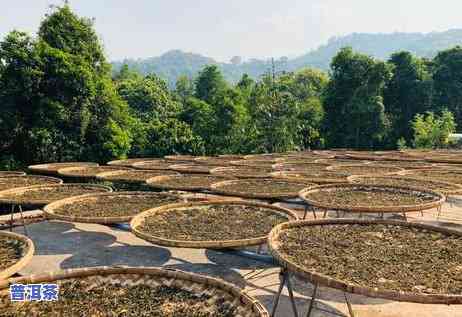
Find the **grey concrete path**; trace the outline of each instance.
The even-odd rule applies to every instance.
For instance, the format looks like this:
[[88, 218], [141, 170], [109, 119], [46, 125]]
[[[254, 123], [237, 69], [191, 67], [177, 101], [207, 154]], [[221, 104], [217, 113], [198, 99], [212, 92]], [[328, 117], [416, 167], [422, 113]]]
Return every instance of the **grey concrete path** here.
[[[279, 268], [242, 257], [216, 251], [197, 249], [166, 248], [148, 243], [136, 237], [129, 232], [112, 227], [92, 224], [83, 224], [52, 221], [31, 224], [27, 226], [29, 234], [36, 246], [36, 253], [31, 263], [19, 273], [30, 274], [62, 269], [108, 265], [145, 266], [164, 266], [220, 277], [245, 289], [271, 309], [273, 299], [279, 285]], [[462, 306], [428, 305], [396, 302], [353, 295], [349, 295], [356, 316], [363, 317], [428, 317], [432, 316], [447, 317], [462, 316]], [[312, 316], [346, 316], [347, 310], [342, 293], [332, 289], [320, 288], [318, 307]], [[421, 221], [449, 225], [454, 228], [462, 228], [462, 199], [451, 204], [445, 204], [441, 218], [437, 222], [433, 211], [422, 217], [418, 214], [409, 215], [410, 221]], [[307, 307], [312, 290], [312, 285], [294, 278], [296, 300], [301, 316], [305, 316]], [[284, 290], [277, 316], [286, 317], [292, 316], [286, 290]], [[14, 230], [22, 234], [22, 229], [18, 227]]]

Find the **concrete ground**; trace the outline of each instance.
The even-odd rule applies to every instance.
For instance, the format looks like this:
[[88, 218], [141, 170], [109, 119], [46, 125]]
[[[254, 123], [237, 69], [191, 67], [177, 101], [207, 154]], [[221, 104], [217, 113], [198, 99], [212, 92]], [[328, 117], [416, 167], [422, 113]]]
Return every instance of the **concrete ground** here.
[[[277, 266], [260, 262], [236, 255], [217, 251], [197, 249], [168, 248], [154, 245], [138, 238], [129, 232], [119, 228], [93, 224], [70, 223], [55, 221], [47, 221], [27, 225], [28, 232], [36, 247], [36, 252], [32, 262], [21, 271], [21, 275], [40, 273], [53, 270], [97, 266], [111, 266], [115, 265], [134, 266], [162, 266], [220, 277], [245, 289], [264, 304], [270, 312], [273, 300], [279, 285], [279, 270]], [[462, 316], [462, 306], [430, 305], [397, 302], [354, 295], [348, 295], [356, 316], [365, 317], [395, 317], [402, 316], [411, 317], [415, 316], [422, 317], [432, 316], [447, 317]], [[437, 220], [435, 211], [427, 212], [423, 217], [416, 213], [407, 215], [409, 220], [426, 222], [462, 230], [462, 197], [444, 205], [441, 217]], [[344, 300], [344, 294], [336, 290], [322, 287], [318, 293], [319, 298], [312, 316], [348, 316], [348, 310]], [[293, 278], [296, 301], [300, 316], [305, 316], [313, 286], [305, 281]], [[279, 304], [276, 316], [287, 317], [293, 316], [286, 288]], [[15, 231], [23, 234], [23, 228], [17, 227]], [[402, 215], [393, 215], [395, 219]], [[329, 213], [331, 217], [336, 213]]]

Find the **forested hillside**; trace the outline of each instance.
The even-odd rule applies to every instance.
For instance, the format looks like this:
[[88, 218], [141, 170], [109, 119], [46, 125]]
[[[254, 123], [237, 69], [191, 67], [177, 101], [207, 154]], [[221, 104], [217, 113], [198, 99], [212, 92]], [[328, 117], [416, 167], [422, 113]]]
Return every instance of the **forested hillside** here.
[[[341, 37], [336, 37], [329, 40], [327, 44], [321, 46], [317, 49], [299, 57], [291, 59], [283, 58], [275, 60], [277, 71], [292, 71], [307, 67], [312, 67], [327, 71], [331, 61], [341, 48], [348, 46], [355, 50], [383, 60], [388, 59], [393, 52], [404, 50], [408, 51], [417, 56], [431, 58], [435, 56], [437, 52], [462, 43], [462, 30], [456, 29], [443, 32], [437, 32], [425, 34], [419, 33], [405, 33], [375, 34], [357, 33]], [[118, 71], [125, 62], [132, 69], [145, 74], [155, 73], [166, 81], [172, 86], [182, 74], [190, 77], [195, 76], [202, 67], [209, 64], [216, 64], [223, 73], [226, 80], [235, 83], [246, 73], [253, 78], [257, 78], [272, 68], [271, 60], [261, 60], [253, 59], [241, 63], [238, 57], [229, 63], [219, 63], [212, 59], [198, 54], [186, 53], [175, 49], [158, 57], [137, 60], [129, 59], [113, 62], [114, 70]]]
[[411, 52], [397, 51], [384, 61], [347, 47], [339, 49], [330, 62], [329, 72], [308, 68], [285, 72], [268, 72], [256, 79], [244, 73], [235, 84], [226, 80], [223, 69], [204, 58], [202, 68], [183, 59], [182, 64], [188, 66], [191, 74], [198, 71], [195, 77], [179, 76], [173, 87], [154, 73], [146, 75], [124, 66], [117, 71], [112, 70], [91, 19], [76, 16], [68, 6], [57, 7], [44, 18], [36, 35], [15, 31], [10, 32], [0, 44], [0, 168], [15, 168], [36, 162], [73, 161], [90, 161], [105, 162], [115, 158], [157, 156], [172, 154], [215, 155], [219, 154], [280, 152], [320, 148], [392, 149], [406, 147], [447, 147], [449, 134], [462, 125], [462, 47], [458, 46], [439, 51], [433, 58], [420, 58]]

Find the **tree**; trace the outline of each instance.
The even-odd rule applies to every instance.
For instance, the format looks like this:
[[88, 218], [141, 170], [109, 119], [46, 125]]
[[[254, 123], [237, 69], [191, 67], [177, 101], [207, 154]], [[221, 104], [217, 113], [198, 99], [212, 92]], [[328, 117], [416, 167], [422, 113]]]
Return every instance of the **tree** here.
[[442, 51], [438, 53], [433, 62], [434, 72], [433, 78], [434, 80], [434, 92], [435, 106], [440, 110], [445, 108], [454, 114], [456, 123], [461, 124], [462, 122], [462, 46], [456, 46], [454, 48]]
[[101, 46], [89, 20], [80, 18], [73, 14], [67, 5], [57, 8], [44, 19], [40, 27], [38, 39], [34, 39], [24, 33], [12, 31], [0, 45], [0, 113], [2, 152], [24, 163], [43, 161], [52, 161], [90, 159], [102, 162], [117, 156], [124, 156], [129, 146], [120, 146], [120, 134], [108, 140], [106, 131], [111, 130], [116, 134], [121, 131], [125, 134], [129, 129], [130, 119], [127, 106], [117, 95], [110, 77], [110, 67], [105, 58]]
[[205, 67], [199, 74], [195, 81], [195, 97], [208, 103], [213, 105], [215, 96], [228, 88], [222, 74], [219, 69], [216, 65], [210, 65]]
[[180, 76], [177, 81], [175, 85], [175, 91], [174, 91], [177, 98], [181, 103], [185, 104], [188, 98], [190, 98], [194, 96], [194, 84], [191, 79], [186, 76]]
[[350, 48], [342, 48], [334, 58], [331, 65], [331, 80], [327, 86], [324, 101], [325, 112], [324, 129], [329, 147], [347, 147], [370, 148], [382, 144], [387, 129], [388, 121], [384, 111], [382, 96], [383, 89], [391, 74], [388, 66], [384, 63], [362, 54], [356, 53]]
[[417, 113], [422, 113], [430, 109], [432, 104], [432, 84], [431, 74], [425, 61], [412, 55], [410, 52], [399, 52], [392, 55], [388, 62], [392, 67], [393, 74], [384, 91], [384, 101], [386, 112], [390, 119], [392, 126], [390, 137], [390, 143], [394, 144], [401, 138], [408, 142], [412, 140], [413, 132], [409, 123]]
[[414, 146], [417, 148], [441, 148], [449, 144], [449, 135], [455, 132], [456, 126], [455, 120], [453, 114], [447, 110], [443, 110], [440, 116], [436, 115], [432, 112], [427, 112], [425, 115], [421, 114], [417, 114], [411, 123], [412, 123], [412, 128], [414, 132]]

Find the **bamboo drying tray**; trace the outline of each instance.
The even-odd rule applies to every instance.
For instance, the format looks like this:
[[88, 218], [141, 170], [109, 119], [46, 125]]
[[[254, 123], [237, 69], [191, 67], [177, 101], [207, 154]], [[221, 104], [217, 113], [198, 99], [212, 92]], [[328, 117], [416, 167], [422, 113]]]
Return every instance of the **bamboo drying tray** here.
[[342, 183], [346, 183], [348, 175], [343, 174], [329, 171], [321, 171], [313, 173], [306, 172], [300, 171], [277, 171], [279, 172], [274, 172], [270, 174], [272, 178], [292, 180], [296, 182], [297, 181], [308, 182], [318, 184], [327, 184]]
[[237, 178], [268, 178], [271, 172], [273, 172], [272, 168], [264, 167], [237, 166], [231, 167], [220, 167], [210, 170], [210, 174], [218, 176]]
[[0, 177], [0, 191], [10, 189], [22, 187], [27, 187], [37, 185], [41, 185], [62, 184], [63, 182], [61, 179], [53, 177], [46, 176], [32, 175], [25, 175], [23, 176], [12, 176]]
[[43, 185], [24, 187], [1, 191], [0, 192], [0, 203], [11, 205], [15, 205], [35, 207], [42, 207], [56, 200], [58, 200], [72, 196], [75, 196], [75, 194], [63, 195], [58, 199], [52, 199], [45, 197], [38, 199], [25, 199], [18, 196], [27, 192], [45, 190], [51, 190], [55, 189], [59, 190], [67, 188], [80, 187], [85, 189], [89, 191], [89, 193], [102, 192], [110, 192], [113, 190], [109, 187], [100, 185], [92, 184], [56, 184], [54, 185]]
[[272, 165], [273, 170], [278, 171], [308, 171], [325, 170], [331, 164], [313, 162], [293, 163], [287, 163], [283, 162], [285, 163], [279, 163]]
[[196, 158], [196, 156], [188, 155], [168, 155], [163, 157], [167, 160], [174, 161], [194, 161]]
[[18, 240], [24, 243], [25, 249], [22, 257], [16, 262], [12, 265], [0, 271], [0, 284], [4, 280], [8, 278], [16, 273], [26, 266], [32, 259], [35, 250], [33, 241], [27, 237], [16, 233], [4, 231], [0, 231], [0, 237], [4, 237]]
[[96, 166], [92, 167], [73, 167], [63, 168], [58, 170], [58, 174], [65, 177], [71, 178], [75, 178], [84, 180], [95, 179], [97, 174], [104, 172], [111, 171], [124, 170], [129, 168], [121, 166]]
[[21, 171], [0, 171], [0, 177], [17, 176], [22, 176], [26, 175], [26, 173]]
[[[293, 220], [298, 220], [297, 214], [289, 209], [262, 203], [239, 200], [224, 200], [220, 201], [194, 202], [179, 204], [175, 204], [167, 205], [148, 210], [134, 217], [131, 222], [130, 225], [132, 232], [137, 236], [152, 243], [160, 245], [174, 247], [197, 248], [208, 248], [215, 249], [234, 248], [258, 245], [265, 243], [267, 239], [267, 235], [236, 240], [215, 240], [211, 241], [203, 240], [196, 241], [192, 240], [172, 240], [142, 232], [139, 228], [143, 223], [145, 218], [156, 213], [168, 213], [170, 210], [208, 206], [220, 205], [247, 206], [263, 208], [275, 214], [282, 215], [287, 218], [288, 221]], [[212, 228], [209, 230], [217, 230], [217, 228]]]
[[162, 159], [152, 159], [152, 160], [134, 163], [130, 166], [136, 169], [147, 170], [170, 170], [170, 166], [174, 164], [186, 163], [191, 164], [191, 162], [189, 161], [183, 161], [185, 162]]
[[209, 165], [191, 164], [175, 164], [170, 166], [169, 165], [169, 169], [176, 172], [191, 174], [209, 174], [211, 169], [213, 169], [213, 167]]
[[[213, 175], [184, 174], [182, 175], [159, 176], [151, 178], [146, 181], [147, 185], [151, 187], [163, 190], [174, 190], [195, 191], [210, 190], [210, 185], [215, 182], [229, 179], [229, 178]], [[183, 184], [183, 180], [187, 178], [201, 180], [211, 180], [206, 182], [208, 184], [192, 185]], [[176, 182], [176, 184], [168, 184], [165, 182], [170, 182], [172, 181]]]
[[[394, 167], [378, 165], [364, 164], [363, 165], [357, 164], [359, 165], [333, 165], [326, 168], [326, 170], [338, 172], [347, 174], [352, 175], [394, 175], [400, 173], [404, 171], [404, 169], [398, 167]], [[352, 171], [356, 168], [361, 169], [367, 170], [363, 172], [356, 172]]]
[[114, 182], [119, 183], [130, 183], [134, 184], [145, 183], [146, 180], [153, 177], [167, 175], [179, 175], [177, 172], [164, 170], [143, 170], [133, 169], [131, 170], [121, 170], [111, 171], [100, 173], [96, 175], [96, 179], [104, 181]]
[[325, 225], [354, 224], [375, 224], [394, 225], [417, 228], [430, 231], [435, 231], [441, 233], [462, 236], [460, 231], [418, 223], [413, 223], [390, 220], [343, 219], [325, 219], [321, 220], [311, 220], [286, 223], [281, 224], [273, 228], [268, 237], [268, 245], [270, 252], [276, 260], [282, 267], [300, 277], [305, 279], [314, 284], [337, 289], [344, 292], [362, 295], [375, 298], [381, 298], [398, 301], [412, 302], [430, 304], [462, 304], [462, 295], [440, 294], [428, 294], [389, 290], [356, 285], [341, 280], [335, 279], [317, 272], [315, 268], [299, 265], [286, 258], [286, 255], [280, 252], [281, 242], [278, 240], [281, 233], [288, 229], [307, 226], [319, 226], [320, 228]]
[[[439, 207], [445, 202], [446, 198], [443, 194], [433, 191], [421, 188], [396, 186], [370, 185], [352, 184], [347, 183], [343, 184], [338, 184], [322, 185], [309, 188], [303, 190], [299, 193], [299, 197], [307, 203], [312, 206], [328, 210], [339, 210], [351, 212], [366, 213], [400, 213], [422, 211]], [[394, 191], [404, 191], [428, 194], [434, 197], [434, 201], [418, 204], [410, 205], [388, 206], [375, 206], [371, 207], [369, 201], [365, 201], [363, 205], [338, 205], [333, 203], [329, 203], [317, 201], [307, 198], [308, 194], [321, 191], [338, 190], [342, 189], [353, 189], [366, 190], [375, 189], [393, 192]]]
[[117, 160], [111, 161], [106, 164], [112, 166], [117, 166], [132, 167], [132, 165], [136, 163], [149, 161], [156, 160], [155, 158], [128, 158], [130, 159]]
[[[283, 199], [296, 198], [301, 189], [314, 186], [317, 184], [311, 183], [307, 183], [299, 181], [297, 182], [289, 180], [281, 179], [269, 178], [264, 179], [257, 179], [259, 180], [252, 179], [228, 180], [212, 184], [210, 188], [213, 192], [225, 195], [245, 198], [266, 199]], [[293, 191], [267, 192], [265, 190], [265, 183], [274, 184], [279, 184], [277, 183], [293, 185], [294, 187]], [[249, 182], [256, 182], [261, 184], [261, 192], [250, 192], [244, 188], [245, 184]], [[243, 190], [237, 190], [227, 189], [227, 187], [236, 185], [240, 188]]]
[[56, 283], [61, 284], [67, 281], [78, 280], [85, 280], [95, 287], [106, 283], [125, 286], [144, 285], [154, 287], [161, 285], [175, 287], [192, 292], [198, 295], [207, 294], [211, 296], [217, 301], [221, 301], [225, 299], [227, 304], [231, 305], [236, 308], [236, 316], [249, 317], [269, 317], [269, 313], [260, 302], [237, 287], [220, 279], [197, 274], [170, 269], [143, 267], [95, 267], [93, 268], [84, 268], [58, 271], [51, 273], [47, 273], [27, 276], [0, 282], [0, 289], [6, 297], [7, 288], [14, 283], [28, 284], [45, 283]]
[[45, 164], [33, 165], [28, 166], [28, 170], [35, 173], [39, 174], [50, 175], [55, 176], [53, 175], [58, 175], [58, 170], [62, 168], [73, 167], [82, 167], [99, 166], [99, 164], [91, 162], [63, 162], [61, 163], [49, 163]]
[[[112, 192], [108, 193], [100, 193], [75, 196], [59, 200], [47, 205], [43, 209], [44, 214], [49, 218], [61, 220], [70, 222], [91, 223], [105, 224], [124, 223], [128, 222], [138, 213], [140, 213], [147, 208], [142, 208], [132, 215], [120, 216], [90, 216], [86, 217], [77, 215], [77, 216], [59, 213], [60, 209], [65, 208], [65, 206], [80, 202], [97, 200], [98, 198], [113, 197], [124, 197], [128, 201], [136, 202], [139, 197], [149, 197], [170, 198], [175, 199], [178, 203], [186, 201], [175, 194], [166, 193], [144, 192]], [[154, 204], [149, 208], [154, 208]]]
[[439, 181], [423, 178], [414, 177], [398, 176], [377, 176], [370, 175], [366, 176], [349, 176], [348, 180], [353, 183], [356, 183], [372, 185], [384, 185], [386, 186], [391, 185], [409, 187], [418, 187], [443, 193], [445, 195], [450, 195], [457, 194], [462, 192], [462, 185], [452, 183], [448, 182]]

